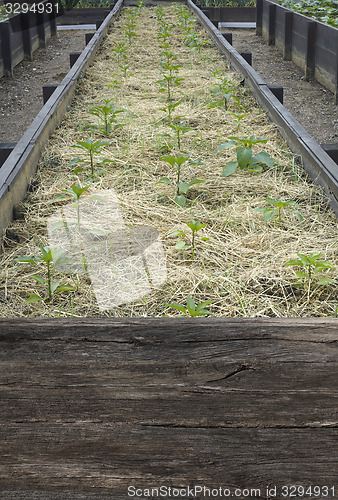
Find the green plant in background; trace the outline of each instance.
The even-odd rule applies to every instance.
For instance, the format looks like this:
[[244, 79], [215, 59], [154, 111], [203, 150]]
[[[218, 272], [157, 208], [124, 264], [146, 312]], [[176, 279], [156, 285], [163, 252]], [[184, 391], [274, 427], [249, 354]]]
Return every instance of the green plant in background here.
[[223, 168], [223, 177], [227, 177], [236, 171], [237, 167], [253, 172], [262, 172], [264, 165], [272, 169], [274, 165], [274, 160], [265, 152], [260, 152], [254, 156], [252, 149], [253, 146], [259, 143], [266, 143], [268, 139], [256, 138], [253, 134], [249, 138], [232, 136], [228, 138], [231, 140], [217, 147], [216, 150], [219, 150], [227, 148], [236, 147], [237, 160], [236, 162], [232, 161], [228, 162]]
[[[196, 233], [208, 225], [206, 223], [202, 223], [192, 218], [190, 223], [186, 223], [191, 230], [192, 234], [191, 240], [184, 231], [180, 230], [176, 230], [168, 236], [181, 236], [187, 239], [189, 243], [188, 245], [182, 240], [180, 240], [176, 243], [175, 248], [177, 250], [184, 251], [191, 250], [192, 252], [191, 259], [193, 259], [195, 254], [196, 242]], [[209, 237], [202, 237], [198, 239], [201, 241], [209, 241]]]
[[[176, 192], [175, 201], [177, 205], [181, 206], [183, 208], [186, 204], [186, 198], [189, 190], [191, 186], [199, 183], [203, 183], [205, 180], [195, 179], [187, 182], [181, 180], [181, 170], [184, 163], [188, 161], [187, 165], [199, 164], [201, 162], [189, 161], [191, 155], [178, 155], [174, 156], [170, 155], [166, 155], [162, 157], [161, 156], [161, 160], [167, 162], [176, 172], [176, 184], [175, 182]], [[173, 185], [171, 181], [168, 177], [162, 177], [157, 183], [161, 183], [169, 185]]]
[[79, 1], [76, 5], [77, 8], [110, 8], [111, 6], [111, 0], [79, 0]]
[[256, 5], [256, 1], [254, 0], [199, 0], [200, 5], [204, 7], [255, 7]]
[[55, 251], [47, 247], [44, 247], [42, 243], [40, 245], [41, 255], [33, 256], [20, 256], [14, 259], [14, 261], [25, 264], [31, 264], [40, 267], [40, 264], [44, 264], [47, 276], [39, 275], [34, 275], [30, 277], [46, 288], [46, 296], [42, 298], [39, 294], [34, 293], [27, 299], [26, 303], [31, 303], [40, 301], [51, 302], [54, 294], [66, 291], [73, 291], [74, 287], [66, 285], [60, 285], [59, 281], [53, 281], [53, 277], [56, 265], [67, 264], [69, 263], [69, 259], [64, 255], [65, 251], [63, 249]]
[[183, 43], [187, 46], [193, 51], [196, 50], [201, 53], [201, 50], [204, 46], [208, 44], [208, 40], [204, 41], [199, 38], [198, 33], [194, 32], [195, 31], [188, 29], [183, 39]]
[[9, 17], [10, 15], [7, 10], [5, 6], [4, 5], [0, 5], [0, 21], [1, 21]]
[[[263, 212], [263, 219], [265, 222], [269, 220], [273, 217], [277, 216], [278, 225], [281, 226], [281, 214], [284, 209], [288, 207], [293, 207], [297, 204], [296, 201], [289, 201], [277, 200], [267, 197], [266, 202], [276, 207], [276, 208], [267, 207], [255, 209], [254, 212]], [[305, 220], [298, 211], [291, 209], [300, 220]]]
[[[112, 103], [113, 99], [104, 98], [104, 104], [96, 106], [88, 111], [89, 113], [95, 116], [99, 119], [99, 125], [90, 125], [90, 127], [95, 128], [101, 131], [105, 136], [109, 136], [112, 130], [115, 130], [122, 127], [124, 125], [117, 123], [116, 115], [125, 111], [118, 108]], [[113, 123], [117, 124], [112, 127]]]
[[[196, 304], [194, 300], [189, 295], [187, 298], [187, 306], [176, 302], [168, 303], [167, 306], [179, 311], [183, 313], [184, 316], [196, 317], [207, 316], [212, 315], [212, 312], [205, 308], [212, 304], [212, 301], [206, 301]], [[179, 317], [183, 317], [181, 314]]]
[[[90, 138], [87, 138], [86, 141], [76, 141], [78, 142], [70, 147], [78, 148], [88, 154], [89, 158], [90, 165], [91, 171], [91, 177], [94, 178], [94, 159], [95, 155], [101, 153], [101, 147], [104, 146], [109, 145], [109, 142], [101, 141], [97, 141], [93, 142]], [[80, 162], [84, 162], [85, 160], [81, 158], [76, 157], [71, 160], [69, 165], [72, 166]], [[103, 158], [97, 163], [102, 164], [110, 161], [109, 159]], [[80, 167], [74, 170], [75, 175], [76, 174], [84, 170]]]
[[162, 18], [157, 18], [159, 26], [157, 30], [157, 34], [159, 42], [161, 47], [166, 48], [169, 40], [170, 39], [172, 35], [172, 31], [174, 27], [174, 26], [170, 24], [165, 20]]
[[285, 7], [302, 14], [313, 18], [322, 22], [333, 26], [338, 28], [338, 5], [337, 1], [333, 0], [300, 0], [296, 1], [292, 0], [280, 0], [279, 3]]
[[310, 289], [313, 282], [317, 285], [325, 285], [336, 282], [334, 279], [321, 275], [322, 271], [329, 269], [335, 269], [335, 266], [329, 262], [322, 260], [323, 255], [319, 253], [312, 253], [309, 255], [297, 253], [299, 259], [292, 259], [284, 263], [283, 265], [300, 267], [303, 269], [295, 272], [299, 279], [295, 284], [295, 286], [303, 286], [308, 292], [308, 296], [309, 298]]

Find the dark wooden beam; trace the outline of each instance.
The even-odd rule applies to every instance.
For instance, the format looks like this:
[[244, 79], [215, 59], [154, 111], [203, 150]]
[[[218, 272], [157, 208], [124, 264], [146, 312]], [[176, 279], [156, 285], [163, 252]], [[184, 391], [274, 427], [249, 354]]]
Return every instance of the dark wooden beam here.
[[[148, 489], [163, 485], [167, 488], [204, 486], [208, 488], [256, 488], [257, 494], [253, 498], [267, 499], [267, 486], [278, 488], [276, 498], [282, 498], [282, 486], [292, 484], [334, 486], [338, 464], [338, 449], [333, 445], [338, 437], [338, 422], [335, 416], [338, 405], [338, 320], [325, 318], [309, 319], [171, 319], [167, 318], [75, 319], [0, 319], [0, 394], [2, 405], [0, 416], [0, 490], [3, 498], [32, 500], [50, 498], [54, 500], [127, 499], [131, 488]], [[156, 496], [144, 493], [137, 497], [143, 499]]]

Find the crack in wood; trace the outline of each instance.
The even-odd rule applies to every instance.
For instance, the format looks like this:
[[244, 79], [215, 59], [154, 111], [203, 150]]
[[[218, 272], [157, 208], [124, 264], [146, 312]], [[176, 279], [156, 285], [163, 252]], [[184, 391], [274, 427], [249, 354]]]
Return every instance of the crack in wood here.
[[252, 370], [250, 371], [254, 370], [253, 368], [246, 365], [241, 365], [241, 366], [229, 373], [222, 377], [216, 379], [208, 380], [205, 382], [208, 383], [217, 382], [225, 380], [230, 378], [234, 376], [243, 371]]

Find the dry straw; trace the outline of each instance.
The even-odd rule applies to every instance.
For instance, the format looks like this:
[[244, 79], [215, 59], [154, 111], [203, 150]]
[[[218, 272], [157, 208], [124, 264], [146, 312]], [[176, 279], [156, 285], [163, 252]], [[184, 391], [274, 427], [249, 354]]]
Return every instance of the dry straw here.
[[[66, 117], [51, 138], [42, 158], [30, 192], [23, 204], [24, 220], [17, 219], [8, 229], [2, 245], [0, 280], [0, 316], [49, 316], [160, 316], [178, 314], [166, 305], [172, 301], [185, 303], [188, 296], [194, 297], [196, 303], [211, 300], [210, 308], [214, 316], [284, 317], [303, 316], [337, 316], [337, 284], [306, 289], [293, 286], [297, 280], [294, 269], [282, 265], [299, 252], [307, 254], [318, 252], [327, 260], [338, 266], [337, 245], [337, 221], [320, 189], [309, 181], [301, 167], [301, 158], [295, 158], [246, 88], [240, 86], [240, 78], [229, 70], [227, 63], [210, 42], [194, 52], [182, 42], [183, 31], [177, 16], [177, 7], [163, 7], [164, 18], [173, 26], [169, 49], [177, 55], [182, 83], [173, 90], [174, 102], [181, 101], [172, 115], [181, 115], [193, 130], [183, 135], [181, 152], [202, 163], [184, 167], [184, 177], [203, 179], [204, 183], [193, 186], [185, 209], [175, 205], [173, 186], [155, 183], [165, 175], [174, 181], [173, 170], [160, 158], [169, 142], [173, 142], [172, 154], [179, 154], [174, 142], [159, 135], [171, 132], [161, 110], [166, 104], [165, 94], [160, 94], [158, 80], [162, 78], [160, 62], [162, 48], [156, 34], [158, 27], [155, 8], [138, 9], [135, 20], [137, 37], [133, 44], [126, 44], [129, 69], [125, 78], [114, 59], [114, 43], [126, 42], [123, 26], [129, 14], [125, 11], [111, 29], [95, 62], [79, 84], [77, 94]], [[91, 183], [89, 194], [104, 190], [114, 190], [119, 200], [119, 208], [127, 232], [141, 226], [151, 227], [159, 233], [165, 251], [167, 275], [165, 283], [131, 302], [103, 310], [99, 309], [89, 274], [84, 271], [58, 276], [63, 283], [76, 285], [77, 291], [56, 295], [51, 303], [26, 304], [26, 297], [42, 288], [30, 278], [36, 269], [12, 261], [20, 255], [38, 255], [40, 242], [48, 246], [47, 219], [67, 202], [50, 203], [58, 193], [75, 183], [86, 184], [84, 172], [75, 175], [68, 162], [75, 156], [86, 157], [71, 145], [88, 137], [94, 140], [109, 140], [100, 155], [112, 161], [103, 165], [106, 171]], [[268, 138], [268, 143], [255, 151], [263, 149], [275, 160], [277, 166], [262, 173], [239, 171], [226, 178], [222, 178], [222, 168], [227, 161], [235, 159], [235, 149], [215, 150], [233, 134]], [[230, 112], [241, 112], [232, 98], [227, 109], [209, 107], [212, 97], [210, 89], [217, 80], [217, 70], [234, 83], [241, 104], [247, 110], [239, 132]], [[108, 138], [85, 126], [95, 123], [95, 117], [89, 113], [90, 108], [103, 104], [103, 97], [114, 100], [116, 107], [126, 110], [116, 117], [124, 126], [112, 132]], [[186, 225], [192, 218], [208, 225], [198, 233], [194, 260], [189, 252], [175, 250], [175, 244], [179, 238], [170, 236], [175, 229], [190, 233]], [[266, 196], [276, 199], [295, 200], [302, 222], [292, 210], [285, 209], [280, 226], [276, 218], [264, 223], [262, 215], [253, 210], [266, 206]], [[208, 40], [206, 33], [195, 23], [200, 41]], [[110, 217], [102, 206], [102, 218]], [[327, 274], [334, 278], [336, 271], [331, 270]], [[113, 290], [117, 283], [112, 282], [108, 284]], [[201, 241], [200, 236], [208, 237], [209, 241]]]

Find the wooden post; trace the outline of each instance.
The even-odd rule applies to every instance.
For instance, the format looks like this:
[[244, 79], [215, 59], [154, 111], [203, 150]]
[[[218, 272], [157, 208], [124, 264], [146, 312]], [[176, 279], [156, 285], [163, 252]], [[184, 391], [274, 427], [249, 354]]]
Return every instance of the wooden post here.
[[16, 145], [16, 143], [0, 143], [0, 169], [1, 167], [8, 157], [13, 150]]
[[331, 144], [321, 144], [321, 146], [324, 150], [333, 160], [337, 165], [338, 163], [338, 143], [335, 143]]
[[232, 33], [222, 33], [223, 36], [226, 41], [231, 45], [232, 45]]
[[54, 92], [58, 86], [57, 84], [46, 84], [42, 86], [43, 94], [43, 103], [45, 104]]
[[219, 7], [214, 7], [214, 20], [220, 22], [222, 21], [221, 16], [221, 8]]
[[51, 34], [51, 36], [55, 36], [57, 35], [57, 31], [56, 14], [56, 9], [55, 2], [52, 6], [52, 10], [50, 14], [49, 15], [49, 19]]
[[336, 49], [335, 62], [335, 90], [334, 92], [335, 104], [338, 104], [338, 32], [334, 32], [336, 33], [336, 40], [335, 45]]
[[274, 45], [275, 43], [275, 31], [276, 11], [276, 4], [269, 4], [269, 8], [268, 12], [269, 16], [268, 29], [268, 44], [270, 45]]
[[293, 12], [289, 11], [285, 11], [284, 16], [284, 39], [283, 56], [284, 60], [292, 60], [292, 41], [293, 19]]
[[240, 54], [247, 63], [251, 66], [252, 66], [252, 52], [240, 52]]
[[2, 50], [3, 58], [4, 72], [4, 76], [12, 77], [13, 71], [12, 49], [11, 38], [11, 28], [10, 21], [2, 21], [0, 24], [0, 35], [2, 39]]
[[283, 103], [283, 97], [284, 95], [283, 86], [277, 85], [267, 85], [267, 86], [269, 89], [279, 101], [282, 105]]
[[78, 58], [81, 54], [81, 52], [73, 52], [69, 54], [70, 58], [70, 67], [74, 67], [73, 66], [77, 60]]
[[26, 14], [21, 13], [22, 38], [24, 54], [24, 58], [29, 60], [32, 61], [33, 59], [32, 41], [30, 28], [31, 26], [31, 12], [24, 13]]
[[46, 47], [47, 37], [46, 39], [45, 25], [44, 23], [45, 19], [45, 15], [46, 14], [37, 12], [37, 25], [39, 41], [39, 45], [44, 48]]
[[308, 21], [307, 26], [306, 44], [305, 67], [305, 80], [309, 80], [314, 78], [315, 68], [315, 56], [316, 34], [316, 29], [317, 23], [314, 21]]
[[86, 33], [85, 36], [85, 44], [87, 45], [94, 35], [94, 33]]

